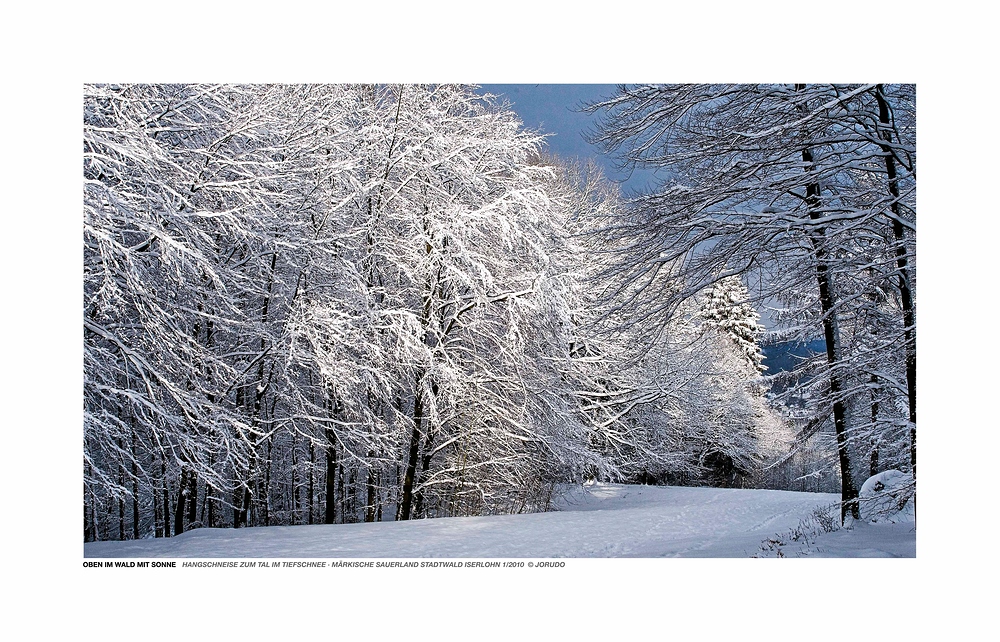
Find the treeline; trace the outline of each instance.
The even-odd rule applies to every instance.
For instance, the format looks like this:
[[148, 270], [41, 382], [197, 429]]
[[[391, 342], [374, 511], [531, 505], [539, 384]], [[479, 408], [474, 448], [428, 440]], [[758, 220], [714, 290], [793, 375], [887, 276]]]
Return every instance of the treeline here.
[[758, 325], [743, 282], [721, 276], [657, 326], [633, 320], [623, 297], [608, 296], [597, 279], [624, 242], [605, 229], [623, 208], [616, 191], [592, 171], [543, 160], [541, 136], [523, 129], [511, 110], [462, 86], [97, 85], [84, 87], [84, 540], [172, 536], [192, 528], [352, 522], [545, 510], [557, 484], [591, 478], [741, 484], [782, 451], [782, 423], [766, 406], [759, 377]]

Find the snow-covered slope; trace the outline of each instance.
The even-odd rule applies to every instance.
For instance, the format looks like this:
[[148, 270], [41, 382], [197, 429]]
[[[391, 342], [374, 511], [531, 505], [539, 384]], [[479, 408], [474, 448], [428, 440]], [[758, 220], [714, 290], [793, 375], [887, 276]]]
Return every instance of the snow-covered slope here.
[[[816, 509], [839, 501], [836, 495], [779, 491], [596, 484], [573, 490], [559, 501], [557, 512], [503, 516], [450, 518], [394, 522], [239, 529], [197, 529], [175, 538], [84, 544], [85, 557], [310, 558], [419, 558], [630, 557], [749, 557], [761, 552], [761, 541], [795, 528]], [[863, 525], [860, 529], [824, 534], [808, 546], [796, 540], [794, 554], [846, 556], [915, 556], [915, 536], [912, 525]]]

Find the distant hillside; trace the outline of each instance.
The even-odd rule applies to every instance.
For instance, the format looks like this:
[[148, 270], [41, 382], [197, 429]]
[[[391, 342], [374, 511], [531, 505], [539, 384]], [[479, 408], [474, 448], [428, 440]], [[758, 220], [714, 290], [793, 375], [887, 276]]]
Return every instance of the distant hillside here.
[[767, 368], [766, 374], [771, 375], [785, 371], [791, 371], [804, 358], [825, 352], [826, 348], [824, 339], [817, 339], [806, 343], [791, 341], [772, 344], [763, 347], [764, 359], [763, 363]]

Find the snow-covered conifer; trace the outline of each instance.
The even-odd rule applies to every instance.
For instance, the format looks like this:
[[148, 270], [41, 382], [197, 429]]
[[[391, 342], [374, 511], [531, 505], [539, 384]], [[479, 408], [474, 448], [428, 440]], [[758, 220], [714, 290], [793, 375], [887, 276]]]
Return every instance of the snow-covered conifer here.
[[748, 302], [749, 296], [746, 288], [738, 276], [731, 276], [722, 279], [712, 285], [704, 292], [699, 312], [700, 317], [710, 326], [717, 328], [732, 340], [751, 366], [756, 370], [762, 371], [766, 369], [762, 364], [763, 356], [759, 342], [764, 330], [760, 323], [760, 315]]

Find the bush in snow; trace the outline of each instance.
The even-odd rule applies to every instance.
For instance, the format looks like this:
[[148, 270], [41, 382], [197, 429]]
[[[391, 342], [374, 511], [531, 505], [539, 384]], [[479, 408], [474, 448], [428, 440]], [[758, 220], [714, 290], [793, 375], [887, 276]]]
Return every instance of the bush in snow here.
[[914, 521], [914, 509], [912, 500], [916, 483], [911, 475], [895, 470], [887, 470], [868, 478], [862, 486], [859, 494], [861, 519], [873, 522], [894, 523]]

